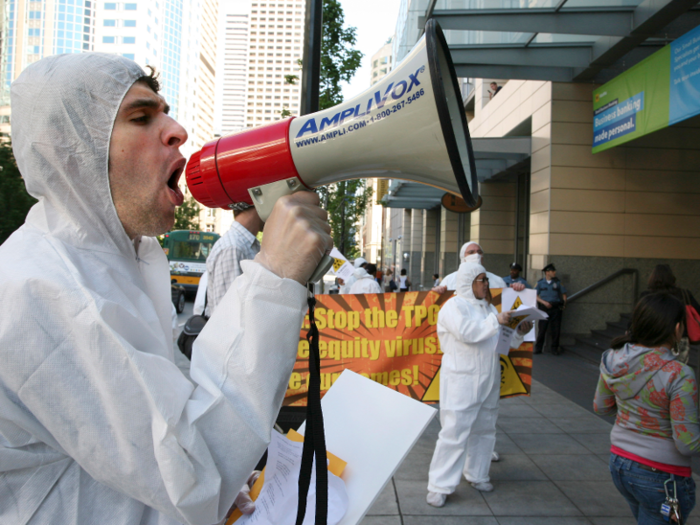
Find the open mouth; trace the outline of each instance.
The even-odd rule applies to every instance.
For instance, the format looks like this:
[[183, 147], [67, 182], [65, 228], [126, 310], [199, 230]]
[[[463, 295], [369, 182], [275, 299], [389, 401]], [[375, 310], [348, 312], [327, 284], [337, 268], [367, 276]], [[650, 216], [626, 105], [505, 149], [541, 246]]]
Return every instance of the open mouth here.
[[179, 179], [183, 172], [184, 168], [183, 166], [180, 166], [174, 170], [168, 180], [167, 185], [170, 189], [171, 199], [174, 205], [178, 206], [182, 204], [184, 200], [184, 196], [178, 185]]

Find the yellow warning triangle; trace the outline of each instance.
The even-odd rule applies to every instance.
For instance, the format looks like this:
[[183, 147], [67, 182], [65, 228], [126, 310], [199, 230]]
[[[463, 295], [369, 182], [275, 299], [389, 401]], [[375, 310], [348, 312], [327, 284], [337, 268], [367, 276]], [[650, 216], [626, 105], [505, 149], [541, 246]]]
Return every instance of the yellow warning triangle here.
[[[527, 394], [527, 390], [518, 373], [515, 369], [510, 357], [502, 355], [500, 356], [501, 374], [501, 390], [500, 397], [508, 397], [518, 395]], [[439, 369], [421, 400], [424, 402], [439, 402], [440, 382], [440, 371]]]
[[336, 272], [342, 267], [345, 262], [343, 259], [335, 258], [334, 257], [333, 267], [333, 271]]
[[439, 368], [431, 383], [425, 393], [422, 399], [423, 402], [439, 402], [439, 395], [440, 387], [439, 389], [440, 377], [440, 370]]
[[501, 397], [507, 397], [520, 394], [527, 394], [527, 391], [509, 356], [501, 355], [500, 357], [501, 373]]
[[512, 306], [511, 306], [510, 310], [512, 310], [516, 309], [523, 304], [521, 298], [518, 296], [516, 296], [516, 299]]

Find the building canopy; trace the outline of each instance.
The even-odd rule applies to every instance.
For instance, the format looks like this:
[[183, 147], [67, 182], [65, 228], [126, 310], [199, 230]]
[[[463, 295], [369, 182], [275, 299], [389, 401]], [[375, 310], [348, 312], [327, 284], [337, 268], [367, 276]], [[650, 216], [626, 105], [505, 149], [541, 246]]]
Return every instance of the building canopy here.
[[444, 29], [458, 77], [605, 83], [700, 24], [700, 8], [697, 0], [428, 0], [414, 0], [415, 9], [408, 12], [407, 25], [402, 32], [403, 42], [398, 42], [397, 59], [401, 58], [420, 36], [427, 19], [436, 19]]

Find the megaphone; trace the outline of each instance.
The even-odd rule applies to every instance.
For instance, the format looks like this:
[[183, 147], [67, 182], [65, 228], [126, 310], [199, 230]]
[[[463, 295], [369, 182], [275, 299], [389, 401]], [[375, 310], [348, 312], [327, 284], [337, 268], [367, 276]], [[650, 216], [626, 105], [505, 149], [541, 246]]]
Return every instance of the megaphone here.
[[474, 156], [456, 75], [443, 32], [436, 21], [428, 20], [424, 35], [402, 62], [387, 76], [357, 97], [326, 110], [296, 118], [290, 118], [252, 129], [242, 131], [211, 141], [191, 157], [186, 169], [186, 179], [190, 192], [197, 201], [208, 207], [241, 209], [254, 204], [262, 220], [266, 220], [276, 200], [282, 195], [350, 179], [373, 178], [401, 179], [423, 183], [460, 196], [472, 207], [479, 200]]

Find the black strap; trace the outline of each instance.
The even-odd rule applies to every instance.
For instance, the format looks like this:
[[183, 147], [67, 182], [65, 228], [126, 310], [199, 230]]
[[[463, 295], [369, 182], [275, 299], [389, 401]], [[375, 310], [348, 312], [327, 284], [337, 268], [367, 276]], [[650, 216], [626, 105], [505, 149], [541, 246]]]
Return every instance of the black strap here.
[[309, 284], [309, 295], [308, 299], [310, 326], [307, 336], [309, 344], [309, 384], [307, 396], [307, 417], [302, 459], [298, 484], [299, 488], [299, 498], [296, 525], [302, 525], [306, 513], [307, 497], [311, 479], [313, 461], [315, 456], [316, 470], [316, 508], [315, 525], [327, 525], [328, 493], [328, 475], [323, 416], [320, 401], [320, 377], [319, 332], [315, 322], [314, 313], [316, 301], [313, 292], [314, 284]]

